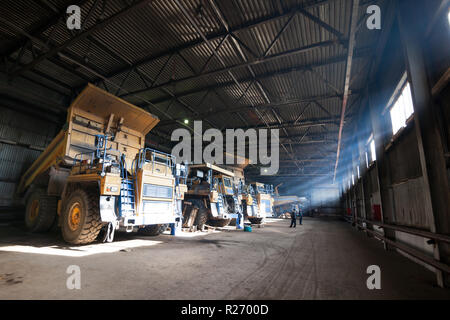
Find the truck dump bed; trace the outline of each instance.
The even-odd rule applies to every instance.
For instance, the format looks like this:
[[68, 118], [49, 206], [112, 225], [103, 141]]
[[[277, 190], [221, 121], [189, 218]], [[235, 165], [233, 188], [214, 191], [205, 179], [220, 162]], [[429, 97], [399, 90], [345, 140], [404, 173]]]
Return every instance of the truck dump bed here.
[[160, 121], [157, 117], [93, 85], [89, 84], [72, 103], [68, 110], [66, 125], [43, 152], [23, 175], [19, 184], [17, 192], [22, 194], [34, 180], [54, 165], [69, 167], [73, 165], [75, 158], [81, 159], [82, 155], [95, 151], [95, 136], [109, 134], [114, 136], [113, 140], [108, 142], [107, 147], [125, 155], [127, 164], [129, 168], [137, 153], [145, 144], [145, 135]]

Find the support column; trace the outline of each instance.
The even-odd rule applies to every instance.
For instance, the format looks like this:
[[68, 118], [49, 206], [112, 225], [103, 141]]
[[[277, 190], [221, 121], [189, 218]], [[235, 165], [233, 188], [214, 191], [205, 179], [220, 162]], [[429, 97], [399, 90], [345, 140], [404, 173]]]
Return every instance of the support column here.
[[[427, 70], [423, 51], [427, 43], [425, 35], [427, 18], [427, 2], [416, 0], [399, 0], [398, 16], [408, 74], [408, 81], [410, 82], [414, 107], [414, 115], [415, 127], [425, 188], [425, 197], [429, 203], [427, 213], [431, 232], [450, 234], [450, 192], [446, 169], [445, 157], [435, 109], [432, 102], [430, 85], [427, 78]], [[450, 245], [439, 242], [435, 247], [434, 258], [450, 265]], [[437, 272], [437, 281], [440, 286], [450, 286], [450, 275]]]
[[[368, 97], [368, 101], [370, 113], [370, 119], [372, 127], [376, 153], [376, 169], [378, 180], [378, 184], [381, 201], [382, 223], [391, 224], [395, 222], [395, 216], [394, 207], [392, 202], [391, 189], [391, 177], [389, 167], [388, 159], [385, 152], [385, 147], [387, 139], [387, 132], [391, 132], [389, 128], [390, 124], [390, 120], [385, 116], [382, 115], [382, 110], [384, 105], [380, 100], [376, 83], [368, 87], [366, 92]], [[395, 231], [390, 229], [384, 229], [384, 234], [386, 238], [395, 241]], [[394, 250], [396, 248], [384, 242], [384, 246], [386, 250]]]
[[[362, 216], [364, 219], [368, 219], [368, 215], [366, 209], [366, 205], [365, 201], [366, 197], [365, 183], [367, 178], [367, 170], [365, 158], [365, 141], [361, 140], [367, 135], [367, 127], [366, 118], [363, 117], [367, 109], [367, 101], [363, 101], [361, 109], [360, 107], [360, 112], [358, 116], [358, 126], [357, 143], [359, 158], [359, 164], [361, 179], [361, 188], [362, 204], [363, 208], [362, 212]], [[366, 222], [366, 228], [373, 231], [373, 225]], [[368, 237], [372, 237], [372, 234], [370, 232], [364, 231]], [[366, 100], [369, 97], [365, 97]]]

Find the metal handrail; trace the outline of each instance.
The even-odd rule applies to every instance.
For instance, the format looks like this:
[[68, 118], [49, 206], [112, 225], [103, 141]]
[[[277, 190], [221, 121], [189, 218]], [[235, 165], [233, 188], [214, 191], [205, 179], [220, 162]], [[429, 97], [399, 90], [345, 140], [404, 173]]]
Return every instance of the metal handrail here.
[[[119, 152], [119, 159], [121, 159], [122, 155], [120, 151], [116, 149], [111, 149], [113, 147], [107, 148], [108, 138], [111, 138], [111, 136], [105, 135], [96, 135], [96, 150], [82, 153], [76, 154], [73, 161], [73, 166], [76, 167], [78, 161], [80, 164], [79, 171], [81, 174], [81, 164], [83, 161], [83, 155], [87, 155], [87, 154], [91, 155], [90, 160], [90, 169], [94, 168], [93, 167], [94, 159], [102, 159], [103, 161], [101, 176], [105, 176], [105, 171], [104, 164], [106, 161], [108, 153], [107, 151], [113, 150]], [[80, 159], [78, 160], [78, 156]], [[102, 154], [103, 151], [103, 156]]]
[[406, 245], [387, 238], [379, 233], [373, 230], [371, 230], [361, 224], [357, 223], [356, 224], [367, 232], [387, 243], [412, 256], [420, 260], [425, 263], [445, 272], [450, 273], [450, 266], [437, 260], [432, 257], [425, 254], [416, 249], [410, 247]]
[[[96, 153], [96, 151], [89, 151], [91, 152], [87, 152], [76, 154], [74, 157], [73, 161], [73, 165], [74, 169], [77, 165], [77, 161], [80, 165], [79, 166], [79, 173], [81, 173], [81, 165], [84, 160], [88, 160], [87, 159], [83, 159], [83, 155], [91, 155], [89, 165], [90, 163], [92, 169], [93, 159], [94, 161], [94, 156]], [[80, 157], [80, 159], [77, 158]]]
[[[151, 162], [152, 164], [152, 173], [154, 172], [155, 164], [155, 160], [156, 156], [160, 156], [161, 158], [165, 158], [166, 171], [166, 175], [168, 174], [168, 170], [169, 168], [173, 171], [173, 170], [175, 166], [176, 160], [175, 156], [172, 155], [167, 153], [161, 152], [151, 148], [143, 148], [139, 150], [139, 151], [137, 164], [135, 170], [139, 169], [137, 168], [142, 168], [145, 163], [147, 163]], [[147, 153], [150, 152], [151, 154], [151, 161], [147, 159]]]
[[423, 230], [413, 228], [409, 227], [387, 224], [375, 221], [368, 220], [357, 216], [357, 220], [382, 227], [383, 228], [390, 229], [402, 232], [424, 237], [430, 239], [443, 242], [450, 243], [450, 236], [431, 232]]

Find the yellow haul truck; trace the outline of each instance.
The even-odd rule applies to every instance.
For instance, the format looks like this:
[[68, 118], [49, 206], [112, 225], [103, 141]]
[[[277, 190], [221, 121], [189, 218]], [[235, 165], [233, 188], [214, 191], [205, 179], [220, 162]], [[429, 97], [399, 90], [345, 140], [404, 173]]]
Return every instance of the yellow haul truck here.
[[250, 184], [250, 187], [255, 198], [256, 198], [257, 208], [254, 212], [258, 215], [251, 217], [249, 214], [249, 220], [253, 223], [260, 223], [264, 222], [264, 219], [268, 217], [273, 217], [273, 205], [274, 201], [273, 196], [273, 186], [269, 184], [265, 184], [256, 182]]
[[25, 222], [28, 229], [34, 232], [43, 232], [48, 230], [56, 223], [60, 227], [64, 240], [72, 244], [86, 244], [98, 239], [109, 242], [113, 240], [114, 231], [120, 228], [129, 232], [138, 231], [148, 235], [157, 235], [169, 224], [181, 226], [181, 203], [186, 186], [183, 182], [187, 172], [180, 166], [176, 164], [173, 156], [144, 147], [146, 134], [159, 122], [158, 118], [143, 110], [94, 86], [89, 84], [72, 103], [68, 110], [67, 121], [62, 130], [40, 156], [23, 175], [17, 190], [18, 194], [24, 197], [26, 204]]
[[251, 185], [246, 185], [242, 180], [239, 182], [238, 193], [240, 196], [240, 203], [242, 204], [242, 208], [244, 216], [244, 222], [246, 223], [250, 222], [252, 224], [260, 224], [263, 219], [260, 214], [259, 207], [254, 189]]
[[[192, 225], [196, 225], [198, 229], [202, 229], [203, 225], [207, 224], [212, 226], [221, 227], [228, 225], [232, 219], [237, 219], [237, 221], [242, 221], [241, 207], [239, 202], [233, 181], [234, 173], [230, 171], [211, 164], [207, 163], [198, 165], [190, 165], [187, 178], [188, 189], [185, 195], [183, 206], [183, 215], [185, 223], [190, 221]], [[242, 227], [242, 223], [237, 223], [238, 228]], [[196, 217], [192, 217], [195, 212]]]

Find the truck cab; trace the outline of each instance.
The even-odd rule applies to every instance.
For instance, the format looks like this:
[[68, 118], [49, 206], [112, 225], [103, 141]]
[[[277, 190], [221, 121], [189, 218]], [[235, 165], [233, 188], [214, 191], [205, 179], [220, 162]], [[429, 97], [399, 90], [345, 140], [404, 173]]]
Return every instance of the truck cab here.
[[[231, 220], [237, 218], [241, 212], [241, 208], [237, 198], [236, 188], [233, 183], [234, 173], [215, 165], [206, 163], [197, 165], [190, 165], [187, 180], [188, 189], [185, 195], [183, 214], [185, 222], [200, 227], [206, 224], [214, 226], [225, 226], [229, 224]], [[193, 211], [198, 213], [196, 219], [192, 218]]]
[[269, 184], [265, 184], [257, 182], [250, 183], [250, 185], [254, 191], [258, 207], [259, 215], [262, 219], [273, 216], [273, 186]]

